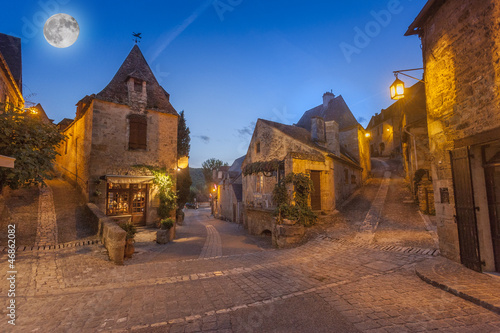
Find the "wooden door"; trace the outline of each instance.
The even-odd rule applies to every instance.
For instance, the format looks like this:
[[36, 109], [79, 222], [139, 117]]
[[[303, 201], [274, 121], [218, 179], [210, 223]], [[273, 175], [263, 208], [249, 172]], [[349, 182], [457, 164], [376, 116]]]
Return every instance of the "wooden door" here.
[[450, 152], [451, 158], [452, 173], [454, 189], [455, 205], [456, 213], [455, 217], [457, 222], [461, 260], [462, 264], [471, 269], [481, 272], [482, 270], [480, 258], [478, 235], [477, 229], [476, 210], [473, 192], [473, 185], [471, 176], [469, 147], [462, 147], [454, 150]]
[[486, 188], [487, 192], [489, 213], [493, 247], [495, 260], [496, 271], [500, 273], [500, 165], [495, 166], [490, 166], [485, 168], [485, 172]]
[[321, 210], [321, 179], [321, 171], [311, 171], [310, 173], [310, 177], [313, 183], [313, 190], [311, 194], [311, 209], [314, 210]]
[[131, 194], [130, 198], [131, 202], [130, 207], [131, 207], [132, 223], [136, 225], [146, 225], [146, 215], [147, 189], [147, 185], [137, 184], [131, 184]]

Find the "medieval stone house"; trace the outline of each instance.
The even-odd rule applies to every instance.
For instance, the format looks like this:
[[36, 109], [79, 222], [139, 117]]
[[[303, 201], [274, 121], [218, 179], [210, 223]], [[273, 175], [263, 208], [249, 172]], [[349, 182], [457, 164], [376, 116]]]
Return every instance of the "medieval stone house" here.
[[406, 35], [418, 34], [422, 41], [425, 85], [427, 102], [427, 117], [431, 158], [431, 167], [434, 190], [438, 232], [441, 252], [447, 257], [461, 262], [468, 267], [480, 271], [500, 271], [500, 78], [500, 3], [495, 0], [429, 0], [408, 30]]
[[215, 214], [215, 217], [225, 220], [237, 223], [242, 223], [243, 219], [242, 187], [242, 164], [246, 156], [242, 156], [234, 161], [230, 167], [222, 167], [217, 172], [222, 174], [217, 184], [216, 206], [214, 210]]
[[305, 173], [309, 174], [314, 186], [310, 204], [313, 210], [319, 212], [330, 212], [334, 210], [336, 205], [348, 197], [354, 190], [362, 184], [363, 167], [340, 145], [338, 124], [335, 120], [325, 121], [319, 117], [311, 117], [311, 131], [295, 125], [286, 125], [262, 119], [258, 119], [243, 165], [243, 170], [254, 163], [276, 165], [275, 171], [263, 172], [243, 176], [243, 200], [245, 207], [245, 224], [251, 234], [259, 234], [273, 230], [274, 219], [272, 213], [274, 206], [272, 199], [272, 192], [278, 179], [289, 173]]
[[326, 92], [323, 96], [323, 103], [305, 112], [296, 125], [311, 132], [312, 117], [321, 117], [325, 122], [334, 121], [338, 124], [339, 132], [340, 147], [355, 161], [362, 167], [362, 177], [363, 181], [369, 177], [371, 170], [371, 165], [369, 147], [369, 142], [365, 135], [366, 131], [358, 122], [354, 116], [341, 95], [337, 96], [330, 92]]
[[401, 125], [403, 114], [401, 105], [403, 101], [396, 102], [386, 109], [384, 109], [372, 116], [366, 130], [370, 133], [370, 152], [372, 156], [378, 156], [389, 157], [400, 156], [401, 152]]
[[[8, 35], [0, 33], [0, 111], [11, 106], [18, 108], [24, 108], [24, 99], [22, 95], [22, 67], [21, 44], [21, 39]], [[0, 155], [0, 167], [6, 167], [13, 168], [15, 159], [11, 157]]]
[[77, 103], [76, 116], [72, 123], [62, 131], [69, 138], [59, 149], [60, 156], [56, 158], [56, 168], [62, 175], [76, 183], [88, 200], [94, 202], [106, 214], [122, 221], [130, 221], [141, 225], [154, 223], [157, 217], [158, 197], [152, 185], [153, 178], [148, 168], [139, 166], [150, 166], [174, 173], [177, 167], [177, 134], [178, 114], [169, 101], [169, 95], [158, 83], [139, 48], [135, 45], [109, 84], [98, 94], [86, 96]]

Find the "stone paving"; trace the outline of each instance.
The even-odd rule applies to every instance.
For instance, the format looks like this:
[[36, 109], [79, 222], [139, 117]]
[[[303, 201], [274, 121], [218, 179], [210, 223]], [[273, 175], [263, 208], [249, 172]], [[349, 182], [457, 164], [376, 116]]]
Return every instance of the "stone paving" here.
[[222, 248], [221, 239], [219, 234], [216, 228], [212, 225], [206, 225], [207, 235], [206, 241], [201, 253], [199, 257], [200, 259], [209, 258], [216, 258], [222, 256]]
[[[420, 280], [414, 273], [414, 265], [430, 257], [425, 255], [377, 250], [357, 244], [318, 239], [298, 248], [287, 250], [274, 250], [216, 258], [139, 264], [130, 266], [115, 266], [108, 262], [99, 246], [45, 251], [54, 255], [62, 275], [59, 281], [51, 272], [55, 268], [44, 265], [54, 259], [27, 252], [19, 254], [18, 321], [14, 330], [1, 321], [0, 328], [23, 332], [46, 332], [151, 331], [166, 332], [224, 331], [260, 332], [259, 328], [270, 324], [275, 316], [290, 302], [303, 302], [311, 298], [324, 300], [324, 312], [332, 311], [338, 314], [351, 329], [369, 332], [390, 332], [419, 331], [437, 328], [449, 331], [492, 332], [500, 330], [500, 316], [431, 286]], [[26, 286], [20, 282], [32, 278], [29, 267], [39, 261], [36, 279], [47, 283]], [[241, 313], [260, 320], [254, 321], [241, 320]], [[295, 332], [293, 327], [278, 327], [278, 331]], [[270, 307], [274, 307], [273, 313], [267, 317], [261, 314]], [[0, 267], [5, 267], [5, 257], [1, 257]], [[0, 293], [5, 296], [5, 284]], [[309, 311], [299, 307], [296, 311]]]

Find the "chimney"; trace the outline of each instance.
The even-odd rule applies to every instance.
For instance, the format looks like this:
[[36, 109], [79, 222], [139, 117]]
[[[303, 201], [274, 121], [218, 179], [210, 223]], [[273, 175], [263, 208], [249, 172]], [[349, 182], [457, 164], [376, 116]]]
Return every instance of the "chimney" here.
[[311, 137], [312, 141], [319, 145], [323, 147], [325, 147], [326, 142], [325, 133], [325, 123], [322, 117], [312, 117], [311, 120]]
[[340, 149], [339, 130], [339, 126], [337, 122], [333, 120], [329, 121], [324, 122], [325, 126], [326, 146], [327, 149], [334, 154], [338, 156], [340, 156]]
[[141, 80], [133, 77], [129, 77], [127, 81], [128, 95], [129, 99], [128, 103], [130, 107], [136, 111], [144, 112], [147, 102], [147, 96], [146, 81]]
[[331, 92], [325, 92], [323, 96], [323, 107], [326, 108], [328, 107], [329, 102], [335, 98], [335, 95]]

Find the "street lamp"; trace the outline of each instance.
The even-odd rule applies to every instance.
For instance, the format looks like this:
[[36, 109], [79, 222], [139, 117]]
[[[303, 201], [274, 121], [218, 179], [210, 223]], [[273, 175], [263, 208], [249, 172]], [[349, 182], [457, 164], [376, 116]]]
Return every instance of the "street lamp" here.
[[398, 100], [404, 98], [404, 91], [405, 89], [404, 82], [399, 79], [398, 76], [400, 74], [411, 78], [421, 82], [425, 82], [424, 81], [404, 73], [402, 72], [421, 70], [423, 70], [423, 68], [417, 68], [415, 69], [401, 70], [395, 71], [393, 72], [396, 78], [396, 79], [390, 87], [390, 93], [391, 99], [396, 100]]

